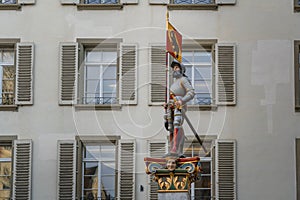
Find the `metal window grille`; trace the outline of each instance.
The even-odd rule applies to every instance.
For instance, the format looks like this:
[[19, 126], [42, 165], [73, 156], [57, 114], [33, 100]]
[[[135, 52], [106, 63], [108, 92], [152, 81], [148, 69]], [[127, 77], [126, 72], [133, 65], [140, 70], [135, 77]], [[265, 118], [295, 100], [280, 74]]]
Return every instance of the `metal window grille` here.
[[85, 3], [88, 4], [117, 4], [118, 2], [118, 0], [85, 0]]
[[213, 0], [174, 0], [174, 4], [212, 4], [213, 2]]

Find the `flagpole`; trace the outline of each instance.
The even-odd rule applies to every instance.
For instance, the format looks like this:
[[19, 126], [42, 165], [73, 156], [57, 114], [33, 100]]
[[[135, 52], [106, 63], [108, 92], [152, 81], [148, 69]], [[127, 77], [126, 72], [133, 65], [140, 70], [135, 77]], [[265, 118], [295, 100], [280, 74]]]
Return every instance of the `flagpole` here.
[[[166, 49], [166, 86], [165, 99], [165, 103], [169, 102], [168, 101], [168, 52]], [[166, 30], [168, 30], [169, 16], [169, 12], [167, 9], [166, 16]], [[167, 43], [166, 44], [167, 46]]]

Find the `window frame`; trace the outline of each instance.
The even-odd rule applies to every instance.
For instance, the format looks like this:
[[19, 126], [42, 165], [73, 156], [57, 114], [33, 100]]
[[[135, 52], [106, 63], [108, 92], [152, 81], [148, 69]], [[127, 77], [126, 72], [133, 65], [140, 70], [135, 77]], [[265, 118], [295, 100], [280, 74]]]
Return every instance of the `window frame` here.
[[[120, 47], [122, 40], [120, 39], [77, 39], [77, 43], [79, 44], [79, 48], [80, 56], [79, 54], [78, 75], [78, 80], [77, 87], [76, 89], [78, 93], [78, 99], [75, 105], [75, 109], [80, 110], [120, 110], [121, 106], [119, 96], [119, 80], [120, 76], [119, 74], [121, 65], [120, 60], [121, 53], [120, 51]], [[116, 95], [117, 103], [115, 104], [84, 104], [83, 100], [85, 89], [85, 61], [86, 49], [92, 49], [95, 48], [104, 49], [106, 48], [115, 49], [117, 53], [116, 68], [117, 66], [116, 77]]]
[[123, 4], [121, 4], [121, 0], [117, 0], [117, 3], [111, 4], [100, 4], [102, 3], [96, 4], [88, 4], [84, 2], [87, 0], [79, 0], [79, 4], [77, 4], [78, 11], [79, 10], [119, 10], [123, 8]]
[[75, 139], [77, 142], [77, 150], [78, 148], [77, 155], [77, 170], [78, 172], [76, 178], [77, 185], [76, 192], [76, 199], [82, 199], [83, 197], [83, 181], [84, 165], [83, 167], [84, 157], [83, 159], [84, 149], [85, 145], [93, 145], [110, 144], [114, 144], [115, 146], [115, 198], [117, 198], [118, 192], [118, 170], [119, 162], [118, 158], [119, 150], [118, 151], [120, 136], [76, 136]]
[[195, 3], [189, 4], [177, 4], [173, 1], [175, 0], [170, 0], [169, 4], [167, 5], [168, 9], [173, 10], [217, 10], [218, 8], [218, 3], [217, 5], [216, 0], [210, 0], [213, 2], [209, 4], [193, 4]]
[[9, 199], [11, 199], [13, 195], [13, 177], [14, 173], [13, 175], [14, 158], [14, 140], [17, 140], [17, 136], [0, 136], [0, 145], [11, 145], [12, 149], [11, 156], [11, 167], [10, 182], [11, 186], [10, 184], [10, 195]]
[[296, 112], [300, 112], [300, 73], [300, 40], [295, 40], [294, 43], [294, 78], [295, 100], [294, 98], [295, 104], [295, 110]]
[[[202, 110], [215, 110], [217, 109], [216, 100], [216, 87], [215, 68], [216, 55], [215, 52], [215, 45], [217, 44], [217, 40], [216, 39], [212, 39], [202, 40], [197, 39], [193, 40], [183, 40], [182, 49], [183, 53], [186, 50], [192, 50], [190, 49], [196, 50], [196, 51], [200, 49], [200, 51], [205, 50], [209, 50], [211, 53], [212, 61], [211, 65], [212, 69], [211, 69], [212, 74], [211, 81], [212, 86], [211, 91], [211, 103], [210, 105], [196, 104], [188, 104], [188, 110], [194, 110], [199, 111], [199, 109]], [[171, 81], [171, 76], [170, 79]]]
[[[210, 176], [211, 187], [209, 188], [195, 188], [195, 182], [192, 183], [190, 188], [191, 200], [194, 200], [195, 194], [195, 190], [210, 190], [211, 196], [212, 199], [214, 195], [213, 191], [214, 192], [213, 168], [213, 164], [214, 160], [213, 156], [215, 156], [211, 150], [213, 148], [214, 142], [217, 137], [218, 136], [200, 136], [201, 140], [204, 141], [203, 144], [208, 143], [210, 143], [210, 148], [206, 148], [208, 152], [209, 150], [210, 152], [210, 156], [208, 157], [200, 157], [200, 164], [203, 159], [206, 162], [210, 162], [210, 174], [205, 174], [204, 177]], [[199, 156], [193, 154], [194, 152], [193, 147], [195, 147], [191, 145], [197, 144], [199, 143], [195, 138], [191, 136], [187, 136], [187, 140], [184, 144], [189, 143], [189, 148], [192, 148], [192, 156]], [[184, 149], [186, 148], [185, 146]]]
[[[10, 105], [4, 105], [0, 104], [0, 111], [17, 111], [18, 107], [15, 101], [16, 95], [16, 77], [17, 63], [16, 59], [17, 43], [21, 42], [20, 41], [20, 39], [0, 39], [0, 49], [9, 48], [9, 49], [13, 49], [14, 53], [14, 66], [15, 70], [14, 81], [14, 103]], [[1, 80], [2, 82], [2, 77]]]
[[298, 0], [294, 0], [294, 12], [300, 12], [300, 2]]

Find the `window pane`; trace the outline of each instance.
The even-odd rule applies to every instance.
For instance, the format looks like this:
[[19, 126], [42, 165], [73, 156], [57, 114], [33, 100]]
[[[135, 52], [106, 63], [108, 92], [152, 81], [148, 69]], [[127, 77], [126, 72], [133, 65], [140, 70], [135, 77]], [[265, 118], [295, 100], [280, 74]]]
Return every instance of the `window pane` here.
[[90, 159], [95, 159], [100, 158], [100, 147], [98, 146], [85, 146], [85, 158]]
[[87, 189], [97, 189], [98, 187], [98, 176], [85, 176], [84, 179], [84, 188]]
[[95, 93], [95, 94], [100, 92], [100, 81], [98, 80], [88, 80], [87, 83], [86, 88], [86, 92], [89, 93]]
[[211, 66], [206, 67], [202, 67], [196, 66], [195, 69], [195, 80], [209, 79], [213, 78], [211, 76], [212, 73], [211, 70], [212, 70]]
[[4, 178], [1, 176], [10, 176], [11, 174], [11, 162], [0, 162], [0, 177]]
[[102, 190], [102, 194], [101, 192], [102, 195], [101, 200], [115, 200], [115, 191], [113, 190]]
[[211, 81], [195, 81], [194, 88], [196, 93], [210, 93], [211, 83]]
[[212, 102], [211, 94], [207, 93], [198, 93], [197, 95], [197, 92], [194, 98], [195, 104], [204, 105], [210, 105]]
[[118, 0], [86, 0], [85, 3], [88, 4], [114, 4], [118, 3]]
[[1, 2], [0, 3], [5, 4], [16, 4], [16, 0], [1, 0]]
[[97, 199], [98, 195], [98, 190], [84, 190], [84, 199], [87, 200], [97, 200], [98, 198]]
[[101, 174], [104, 175], [114, 175], [115, 173], [115, 162], [102, 162], [101, 169]]
[[14, 51], [3, 51], [3, 58], [2, 62], [5, 63], [13, 64], [14, 62]]
[[209, 162], [203, 162], [202, 160], [201, 165], [203, 172], [202, 170], [202, 174], [210, 174], [211, 172], [211, 163]]
[[205, 190], [195, 190], [195, 200], [211, 200], [211, 190], [207, 190], [209, 189]]
[[101, 159], [104, 161], [108, 161], [115, 160], [115, 146], [113, 145], [107, 146], [109, 145], [105, 145], [101, 146]]
[[116, 80], [104, 80], [103, 83], [103, 92], [106, 93], [111, 94], [116, 92]]
[[210, 188], [211, 186], [211, 179], [210, 181], [211, 177], [209, 176], [201, 176], [200, 180], [197, 180], [195, 183], [195, 187], [198, 188]]
[[106, 190], [114, 190], [115, 184], [115, 176], [103, 176], [101, 182], [102, 180], [103, 188]]
[[195, 52], [195, 55], [194, 62], [199, 63], [204, 63], [202, 62], [207, 63], [211, 63], [211, 53], [207, 52]]
[[193, 52], [185, 51], [187, 52], [182, 52], [182, 58], [183, 56], [182, 61], [184, 64], [185, 64], [194, 62], [193, 61]]
[[104, 67], [103, 72], [103, 79], [116, 79], [117, 75], [117, 67], [115, 66], [107, 66], [109, 67]]
[[185, 64], [186, 70], [185, 74], [189, 77], [190, 81], [192, 77], [192, 67], [190, 66], [186, 66]]
[[90, 79], [100, 79], [100, 67], [98, 66], [87, 66], [87, 77], [85, 78]]
[[101, 62], [102, 56], [101, 52], [99, 51], [93, 50], [95, 51], [88, 51], [87, 54], [86, 58], [86, 62]]
[[117, 58], [117, 52], [113, 51], [103, 51], [103, 62], [106, 63], [115, 63]]
[[11, 160], [12, 156], [12, 146], [5, 145], [1, 145], [0, 148], [0, 159], [3, 158], [10, 158]]
[[93, 176], [97, 175], [98, 171], [98, 162], [85, 162], [84, 167], [84, 175], [95, 175]]

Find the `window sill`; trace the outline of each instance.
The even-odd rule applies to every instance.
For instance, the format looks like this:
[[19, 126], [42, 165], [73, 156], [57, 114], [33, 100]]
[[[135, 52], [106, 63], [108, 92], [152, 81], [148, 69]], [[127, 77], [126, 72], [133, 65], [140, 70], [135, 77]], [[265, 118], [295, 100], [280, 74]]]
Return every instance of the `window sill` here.
[[21, 10], [21, 5], [19, 4], [0, 4], [0, 10]]
[[77, 7], [78, 10], [119, 10], [123, 8], [123, 5], [121, 4], [78, 4]]
[[300, 12], [300, 5], [294, 5], [294, 12]]
[[16, 105], [0, 105], [0, 111], [18, 111], [18, 106]]
[[216, 4], [203, 4], [197, 5], [181, 4], [168, 4], [168, 6], [167, 6], [169, 10], [216, 10], [218, 9], [218, 5]]
[[102, 105], [89, 105], [79, 104], [81, 105], [76, 105], [74, 106], [76, 111], [88, 110], [92, 111], [90, 110], [121, 110], [122, 106], [120, 104], [116, 104]]

